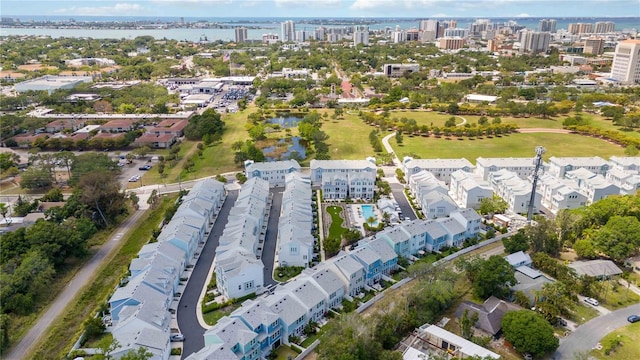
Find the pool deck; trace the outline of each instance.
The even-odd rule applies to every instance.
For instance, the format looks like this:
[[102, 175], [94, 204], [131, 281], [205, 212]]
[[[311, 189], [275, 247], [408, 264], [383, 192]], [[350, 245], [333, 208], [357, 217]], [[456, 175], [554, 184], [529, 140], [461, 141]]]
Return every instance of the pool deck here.
[[348, 214], [349, 220], [352, 226], [356, 226], [360, 230], [363, 235], [365, 235], [364, 224], [367, 222], [362, 212], [361, 205], [368, 205], [373, 206], [373, 211], [377, 221], [379, 222], [382, 217], [379, 210], [375, 204], [351, 204], [347, 206], [349, 210]]

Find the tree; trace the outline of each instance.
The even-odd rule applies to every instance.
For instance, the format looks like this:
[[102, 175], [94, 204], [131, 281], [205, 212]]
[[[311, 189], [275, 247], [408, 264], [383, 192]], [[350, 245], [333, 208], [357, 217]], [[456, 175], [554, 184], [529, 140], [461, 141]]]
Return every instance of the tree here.
[[126, 212], [125, 202], [125, 194], [120, 191], [120, 185], [115, 177], [108, 172], [104, 171], [96, 171], [91, 173], [83, 175], [80, 179], [79, 184], [76, 190], [79, 194], [81, 202], [87, 206], [87, 208], [96, 212], [94, 219], [101, 227], [105, 227], [115, 222], [117, 217]]
[[519, 229], [518, 232], [510, 237], [504, 238], [502, 240], [505, 250], [509, 254], [511, 254], [520, 251], [526, 251], [529, 249], [528, 240], [525, 234], [523, 229]]
[[476, 274], [474, 275], [473, 288], [474, 295], [481, 299], [485, 299], [492, 295], [501, 298], [505, 297], [508, 293], [508, 287], [516, 284], [513, 267], [508, 263], [506, 259], [500, 256], [494, 255], [485, 260], [482, 260]]
[[462, 337], [468, 340], [472, 339], [473, 335], [473, 328], [479, 317], [478, 312], [474, 311], [473, 314], [469, 315], [469, 310], [465, 309], [463, 314], [460, 320], [461, 334]]
[[502, 323], [502, 327], [505, 339], [511, 343], [519, 353], [525, 354], [529, 353], [536, 357], [542, 357], [547, 353], [553, 351], [559, 347], [559, 340], [554, 335], [553, 327], [540, 315], [530, 310], [515, 311], [507, 312], [503, 318]]
[[544, 252], [554, 257], [558, 257], [562, 245], [559, 240], [555, 222], [546, 218], [539, 218], [535, 224], [526, 226], [524, 230], [531, 248], [532, 252]]
[[492, 197], [486, 198], [482, 198], [480, 201], [480, 205], [478, 211], [479, 213], [484, 215], [491, 214], [501, 214], [505, 212], [508, 208], [508, 204], [503, 199], [498, 196], [494, 194]]
[[586, 239], [580, 239], [573, 244], [573, 248], [577, 255], [582, 258], [592, 259], [596, 257], [597, 253], [593, 241]]
[[155, 208], [158, 204], [160, 200], [160, 198], [156, 189], [153, 189], [151, 193], [149, 199], [148, 197], [147, 204], [148, 204], [153, 208]]
[[106, 328], [100, 316], [96, 316], [98, 317], [93, 317], [89, 319], [84, 322], [85, 335], [88, 340], [98, 338], [102, 334], [103, 334]]
[[60, 188], [51, 188], [40, 200], [44, 202], [59, 202], [63, 201], [63, 194]]
[[42, 167], [38, 166], [32, 166], [22, 173], [21, 178], [20, 187], [26, 189], [39, 189], [48, 187], [52, 185], [53, 181], [51, 174], [48, 170]]
[[603, 227], [595, 231], [592, 237], [597, 249], [601, 251], [616, 261], [621, 263], [626, 258], [637, 253], [640, 246], [640, 222], [636, 216], [616, 216], [611, 217]]
[[403, 136], [401, 131], [399, 130], [397, 130], [395, 135], [395, 139], [398, 145], [401, 145], [403, 141]]
[[568, 315], [576, 303], [571, 298], [571, 292], [567, 287], [563, 281], [557, 281], [556, 282], [544, 284], [541, 290], [536, 292], [536, 302], [535, 307], [545, 318], [549, 323], [554, 324], [559, 316], [564, 315]]
[[3, 219], [7, 220], [6, 219], [6, 216], [9, 210], [9, 209], [5, 203], [0, 203], [0, 215], [2, 215]]

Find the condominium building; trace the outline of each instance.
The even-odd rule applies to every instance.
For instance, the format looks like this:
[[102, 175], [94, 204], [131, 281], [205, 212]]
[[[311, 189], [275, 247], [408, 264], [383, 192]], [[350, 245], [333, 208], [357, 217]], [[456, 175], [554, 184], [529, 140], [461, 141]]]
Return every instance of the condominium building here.
[[247, 160], [245, 163], [245, 172], [248, 179], [256, 177], [268, 181], [270, 187], [280, 187], [285, 185], [285, 179], [288, 174], [295, 172], [300, 172], [300, 165], [294, 160], [289, 160], [269, 162], [259, 162], [257, 163], [252, 160]]
[[444, 37], [439, 40], [439, 46], [437, 46], [441, 49], [448, 50], [456, 50], [461, 49], [465, 46], [466, 42], [467, 41], [463, 38], [458, 38]]
[[538, 184], [538, 189], [542, 196], [541, 205], [555, 215], [561, 210], [566, 209], [574, 209], [587, 205], [587, 197], [578, 190], [575, 183], [567, 179], [559, 179], [549, 174], [545, 173], [539, 177]]
[[310, 179], [304, 177], [296, 172], [286, 175], [286, 185], [283, 195], [282, 206], [279, 221], [277, 243], [278, 263], [282, 266], [300, 266], [307, 267], [312, 259], [315, 242], [315, 239], [312, 234], [315, 224], [313, 220], [312, 195], [311, 184]]
[[533, 172], [535, 168], [534, 158], [484, 158], [480, 157], [476, 159], [476, 172], [485, 180], [489, 179], [489, 174], [498, 170], [505, 169], [515, 173], [522, 179], [527, 179]]
[[344, 199], [348, 198], [357, 199], [372, 199], [374, 192], [376, 173], [375, 158], [369, 158], [366, 160], [312, 160], [310, 163], [312, 184], [321, 186], [323, 191], [323, 199]]
[[454, 37], [465, 38], [467, 37], [469, 33], [469, 29], [457, 28], [446, 28], [444, 32], [444, 36], [445, 38], [449, 37]]
[[593, 31], [593, 24], [589, 23], [570, 23], [568, 26], [568, 32], [572, 34], [583, 34], [592, 33]]
[[449, 216], [451, 212], [457, 209], [458, 207], [448, 194], [448, 189], [445, 183], [439, 180], [430, 172], [423, 170], [410, 176], [408, 181], [410, 190], [415, 199], [414, 202], [427, 219], [434, 219]]
[[548, 50], [551, 37], [549, 32], [542, 32], [524, 31], [521, 35], [520, 47], [519, 52], [522, 53], [527, 53], [534, 54], [543, 53]]
[[584, 40], [584, 46], [583, 53], [588, 54], [601, 55], [604, 51], [604, 44], [605, 42], [603, 38], [597, 37], [590, 37], [590, 38]]
[[353, 41], [353, 45], [356, 46], [360, 44], [367, 46], [369, 45], [369, 31], [368, 26], [355, 26], [354, 28]]
[[238, 43], [246, 42], [248, 40], [247, 29], [248, 28], [243, 27], [239, 27], [234, 29], [235, 31], [235, 42]]
[[[494, 190], [496, 195], [503, 199], [508, 205], [508, 210], [513, 213], [526, 214], [528, 210], [531, 198], [532, 184], [530, 181], [521, 178], [515, 173], [504, 169], [489, 174], [489, 181]], [[534, 212], [538, 212], [540, 207], [541, 199], [541, 195], [537, 190], [534, 199]]]
[[435, 178], [448, 184], [450, 182], [451, 174], [457, 170], [461, 170], [465, 172], [473, 172], [474, 166], [466, 158], [456, 159], [416, 159], [407, 156], [403, 158], [402, 167], [404, 173], [407, 178], [424, 170], [428, 171], [435, 176]]
[[412, 73], [417, 72], [421, 69], [419, 64], [385, 64], [383, 67], [383, 73], [388, 77], [397, 78], [402, 76], [406, 73]]
[[295, 24], [293, 21], [289, 20], [281, 23], [281, 38], [280, 38], [282, 42], [292, 42], [296, 40], [295, 37]]
[[611, 73], [611, 77], [623, 84], [635, 84], [640, 83], [640, 40], [636, 39], [628, 39], [618, 43], [615, 50]]
[[451, 181], [449, 187], [449, 193], [453, 199], [460, 208], [472, 208], [477, 209], [480, 205], [481, 200], [485, 198], [491, 198], [493, 195], [493, 190], [488, 182], [479, 175], [458, 170], [451, 175]]
[[594, 33], [600, 34], [607, 33], [613, 33], [615, 30], [615, 23], [610, 21], [607, 21], [603, 22], [596, 22], [595, 24]]
[[553, 156], [549, 158], [549, 174], [559, 179], [565, 178], [566, 172], [582, 168], [588, 170], [596, 174], [605, 175], [609, 168], [609, 162], [599, 156], [591, 157], [555, 157]]
[[556, 31], [556, 20], [554, 19], [543, 19], [539, 21], [538, 30], [540, 32], [546, 32], [555, 33]]

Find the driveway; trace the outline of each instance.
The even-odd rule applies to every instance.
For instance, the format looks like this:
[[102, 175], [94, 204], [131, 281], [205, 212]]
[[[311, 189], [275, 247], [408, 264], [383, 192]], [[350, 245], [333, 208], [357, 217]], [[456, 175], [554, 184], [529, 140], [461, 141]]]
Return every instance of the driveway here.
[[561, 339], [560, 346], [552, 358], [558, 360], [564, 359], [571, 360], [575, 358], [575, 354], [579, 352], [587, 352], [594, 348], [600, 340], [607, 334], [617, 329], [629, 324], [626, 319], [630, 314], [640, 314], [640, 304], [636, 304], [593, 319], [579, 327], [565, 338]]
[[177, 313], [177, 320], [180, 331], [185, 336], [185, 340], [183, 344], [183, 358], [193, 353], [198, 351], [204, 347], [204, 340], [203, 336], [205, 329], [200, 326], [196, 312], [199, 306], [198, 301], [203, 288], [207, 285], [205, 282], [212, 265], [216, 249], [219, 244], [219, 240], [226, 225], [229, 213], [235, 202], [238, 196], [238, 191], [229, 191], [226, 199], [221, 209], [210, 233], [206, 243], [187, 283], [178, 306]]
[[261, 259], [264, 265], [264, 286], [267, 287], [276, 284], [276, 282], [273, 278], [274, 264], [275, 254], [277, 242], [278, 227], [283, 196], [284, 188], [276, 188], [271, 189], [272, 201], [270, 212]]
[[398, 183], [392, 184], [394, 183], [390, 184], [392, 192], [394, 198], [401, 210], [403, 218], [408, 218], [412, 220], [418, 219], [414, 211], [406, 197], [404, 190], [404, 185]]

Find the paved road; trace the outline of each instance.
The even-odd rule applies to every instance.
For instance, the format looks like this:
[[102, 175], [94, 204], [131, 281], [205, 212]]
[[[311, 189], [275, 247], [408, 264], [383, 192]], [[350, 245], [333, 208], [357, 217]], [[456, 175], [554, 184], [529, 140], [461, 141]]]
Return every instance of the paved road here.
[[553, 358], [557, 360], [566, 359], [574, 359], [576, 353], [588, 351], [595, 347], [602, 337], [611, 332], [628, 324], [626, 318], [632, 314], [640, 314], [640, 304], [636, 304], [593, 319], [586, 323], [580, 326], [573, 332], [565, 338], [561, 340], [560, 346], [555, 353]]
[[408, 218], [412, 220], [418, 219], [413, 209], [409, 203], [404, 192], [404, 185], [398, 183], [394, 184], [390, 184], [393, 196], [401, 210], [403, 218]]
[[265, 268], [264, 273], [264, 285], [265, 287], [276, 284], [276, 282], [273, 278], [273, 270], [277, 239], [278, 227], [283, 196], [283, 188], [276, 188], [271, 190], [272, 195], [272, 202], [264, 244], [261, 258]]
[[177, 311], [177, 319], [179, 328], [181, 332], [185, 337], [183, 345], [183, 358], [205, 347], [203, 335], [206, 330], [200, 326], [196, 312], [198, 308], [198, 304], [199, 298], [212, 265], [216, 249], [219, 244], [219, 240], [226, 225], [229, 213], [235, 202], [238, 196], [238, 191], [229, 191], [226, 199], [219, 213], [199, 258], [194, 268], [180, 300]]
[[125, 220], [108, 240], [102, 245], [98, 251], [77, 273], [72, 280], [62, 292], [55, 299], [47, 310], [31, 328], [21, 341], [11, 349], [4, 359], [8, 360], [19, 359], [24, 359], [26, 355], [31, 349], [43, 336], [51, 325], [55, 324], [55, 320], [62, 314], [69, 303], [72, 303], [80, 291], [88, 282], [95, 273], [99, 266], [103, 264], [105, 258], [111, 254], [125, 234], [137, 223], [140, 217], [144, 214], [145, 210], [138, 210]]

